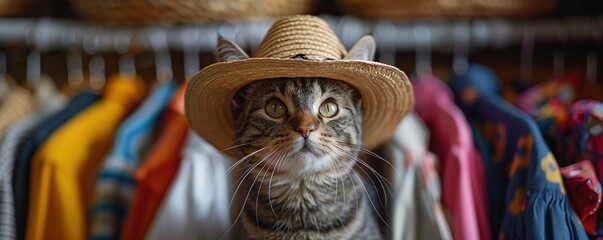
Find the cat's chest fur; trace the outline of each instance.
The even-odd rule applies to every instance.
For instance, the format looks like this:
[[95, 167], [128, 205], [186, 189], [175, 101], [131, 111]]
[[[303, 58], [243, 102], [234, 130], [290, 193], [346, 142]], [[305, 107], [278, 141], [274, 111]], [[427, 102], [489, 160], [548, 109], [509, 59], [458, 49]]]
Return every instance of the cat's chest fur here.
[[273, 177], [270, 183], [265, 183], [270, 179], [253, 178], [249, 177], [245, 180], [245, 184], [250, 190], [250, 194], [246, 199], [242, 218], [242, 222], [249, 235], [256, 239], [381, 239], [381, 235], [376, 226], [366, 194], [366, 189], [361, 180], [355, 173], [351, 173], [336, 177]]

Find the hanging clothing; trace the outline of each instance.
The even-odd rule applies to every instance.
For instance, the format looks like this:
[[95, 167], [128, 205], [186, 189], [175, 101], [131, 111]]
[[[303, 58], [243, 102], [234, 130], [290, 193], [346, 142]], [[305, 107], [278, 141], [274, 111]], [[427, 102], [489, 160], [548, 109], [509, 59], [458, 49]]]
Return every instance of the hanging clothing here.
[[451, 222], [452, 232], [455, 239], [490, 239], [491, 235], [488, 216], [488, 202], [486, 190], [483, 161], [480, 154], [475, 148], [470, 128], [460, 109], [454, 104], [452, 93], [442, 81], [431, 76], [423, 76], [412, 82], [415, 95], [415, 110], [429, 128], [432, 135], [437, 137], [430, 138], [430, 149], [440, 158], [440, 176], [442, 184], [442, 204]]
[[91, 213], [91, 239], [118, 239], [124, 219], [128, 212], [134, 194], [136, 183], [134, 179], [134, 172], [140, 163], [141, 158], [146, 151], [154, 134], [160, 118], [172, 95], [178, 88], [178, 84], [173, 81], [156, 87], [150, 95], [132, 115], [128, 117], [118, 129], [113, 147], [98, 173], [95, 185], [95, 201]]
[[488, 208], [487, 213], [489, 226], [490, 238], [495, 238], [498, 232], [498, 227], [503, 217], [501, 209], [495, 208], [503, 204], [503, 199], [497, 199], [496, 197], [502, 187], [504, 183], [500, 181], [496, 177], [496, 171], [495, 171], [488, 144], [484, 137], [477, 128], [477, 126], [464, 115], [467, 122], [470, 127], [473, 140], [474, 140], [474, 144], [481, 157], [484, 170], [485, 183], [486, 187], [486, 192], [488, 203]]
[[560, 169], [563, 176], [564, 185], [568, 191], [568, 195], [576, 212], [580, 218], [581, 222], [588, 234], [594, 235], [597, 227], [597, 218], [601, 209], [602, 192], [601, 185], [595, 173], [595, 169], [591, 161], [587, 160], [581, 161]]
[[213, 147], [194, 132], [190, 131], [181, 153], [182, 159], [178, 172], [164, 200], [159, 209], [145, 238], [150, 240], [173, 239], [220, 239], [226, 232], [230, 226], [230, 219], [229, 204], [231, 200], [229, 193], [230, 189], [229, 178], [226, 172], [231, 162], [230, 158]]
[[517, 98], [517, 104], [518, 108], [534, 118], [545, 140], [561, 166], [566, 166], [575, 162], [568, 158], [568, 146], [571, 146], [571, 140], [569, 132], [569, 113], [568, 109], [577, 98], [577, 90], [579, 89], [581, 78], [578, 74], [566, 74], [549, 81], [535, 85], [519, 94]]
[[5, 135], [0, 142], [0, 213], [0, 239], [16, 239], [16, 229], [15, 206], [13, 195], [13, 191], [12, 180], [14, 164], [19, 146], [36, 127], [54, 113], [60, 110], [63, 103], [57, 102], [54, 104], [49, 104], [49, 106], [39, 112], [29, 116], [25, 119], [11, 126], [7, 131]]
[[416, 114], [411, 112], [404, 118], [396, 129], [391, 140], [385, 144], [385, 159], [390, 159], [392, 166], [391, 172], [385, 173], [392, 184], [392, 198], [389, 202], [395, 203], [389, 206], [391, 232], [386, 233], [387, 239], [453, 239], [440, 202], [441, 194], [440, 182], [435, 168], [436, 156], [428, 151], [429, 133], [425, 125]]
[[12, 86], [8, 94], [5, 98], [0, 107], [0, 136], [2, 136], [7, 128], [13, 123], [17, 121], [22, 119], [35, 110], [35, 98], [30, 92], [23, 88], [18, 86]]
[[31, 182], [29, 212], [26, 235], [26, 239], [60, 239], [64, 240], [75, 239], [86, 239], [89, 228], [87, 216], [87, 210], [91, 207], [93, 196], [94, 179], [99, 166], [112, 143], [117, 127], [121, 122], [144, 98], [146, 91], [145, 83], [139, 78], [128, 78], [121, 76], [117, 76], [109, 80], [103, 92], [104, 98], [75, 117], [55, 132], [40, 148], [34, 156], [31, 172]]
[[506, 184], [504, 197], [505, 201], [503, 205], [495, 206], [504, 211], [504, 215], [498, 236], [505, 239], [588, 239], [587, 234], [574, 213], [562, 182], [562, 178], [556, 161], [546, 144], [534, 120], [500, 98], [498, 82], [493, 72], [482, 66], [471, 64], [465, 73], [456, 76], [451, 80], [450, 85], [462, 110], [472, 118], [480, 120], [486, 137], [489, 141], [492, 154], [492, 159], [497, 170], [497, 177]]
[[[570, 128], [571, 144], [569, 144], [568, 158], [574, 161], [589, 161], [593, 163], [595, 168], [595, 172], [599, 181], [602, 182], [603, 178], [603, 103], [591, 100], [580, 100], [573, 104], [569, 110], [570, 122]], [[603, 237], [603, 218], [597, 215], [597, 228], [594, 237], [599, 238]], [[601, 207], [599, 204], [599, 212]]]
[[185, 86], [182, 86], [172, 99], [163, 120], [162, 129], [156, 141], [151, 148], [142, 164], [135, 172], [135, 180], [137, 184], [132, 204], [124, 225], [121, 238], [132, 240], [144, 239], [159, 207], [165, 196], [173, 180], [180, 165], [181, 158], [180, 152], [186, 138], [188, 130], [188, 126], [186, 118], [184, 114], [184, 102]]
[[53, 132], [84, 109], [100, 99], [100, 95], [89, 92], [82, 92], [71, 99], [65, 108], [56, 113], [41, 123], [25, 138], [25, 142], [22, 143], [17, 150], [12, 178], [12, 185], [15, 208], [15, 212], [17, 233], [17, 239], [24, 239], [28, 213], [29, 201], [30, 177], [30, 171], [33, 157], [38, 148], [42, 145]]
[[598, 101], [588, 100], [580, 100], [570, 107], [570, 124], [571, 128], [573, 160], [580, 161], [578, 160], [588, 159], [596, 163], [598, 170], [599, 180], [603, 179], [603, 103]]

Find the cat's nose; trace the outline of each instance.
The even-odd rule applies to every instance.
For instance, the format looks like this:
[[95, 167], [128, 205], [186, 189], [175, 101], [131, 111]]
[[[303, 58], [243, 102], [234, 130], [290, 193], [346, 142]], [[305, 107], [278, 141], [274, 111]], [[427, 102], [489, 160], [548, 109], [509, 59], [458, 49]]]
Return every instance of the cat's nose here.
[[311, 132], [316, 130], [318, 126], [319, 122], [319, 120], [310, 112], [299, 112], [292, 117], [292, 121], [291, 121], [293, 129], [299, 133], [300, 133], [300, 135], [306, 139], [310, 136]]
[[316, 129], [315, 125], [306, 125], [304, 126], [299, 126], [297, 129], [297, 131], [301, 134], [303, 138], [307, 139], [309, 137], [310, 133]]

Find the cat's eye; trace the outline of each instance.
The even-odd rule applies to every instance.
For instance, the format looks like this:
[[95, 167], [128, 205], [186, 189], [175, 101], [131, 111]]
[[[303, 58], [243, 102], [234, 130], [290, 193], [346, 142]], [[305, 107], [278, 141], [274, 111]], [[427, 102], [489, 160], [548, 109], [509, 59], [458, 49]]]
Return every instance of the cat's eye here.
[[332, 99], [327, 99], [327, 100], [323, 102], [319, 108], [319, 112], [321, 116], [326, 117], [333, 117], [338, 114], [339, 108], [336, 102]]
[[287, 111], [287, 109], [284, 103], [280, 100], [275, 98], [276, 99], [272, 99], [266, 104], [265, 109], [266, 114], [273, 118], [279, 118], [284, 116]]

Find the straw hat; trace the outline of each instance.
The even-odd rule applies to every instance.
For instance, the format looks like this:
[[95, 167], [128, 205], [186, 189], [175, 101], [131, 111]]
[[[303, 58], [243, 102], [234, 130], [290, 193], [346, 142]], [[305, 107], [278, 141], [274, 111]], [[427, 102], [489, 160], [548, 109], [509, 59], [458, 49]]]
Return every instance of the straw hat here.
[[357, 89], [361, 95], [363, 112], [363, 147], [370, 149], [376, 147], [389, 138], [401, 119], [412, 109], [414, 101], [412, 87], [406, 75], [396, 67], [372, 61], [375, 49], [375, 43], [372, 37], [366, 36], [362, 38], [347, 52], [335, 34], [322, 19], [311, 16], [292, 16], [277, 20], [268, 32], [252, 58], [251, 58], [234, 43], [222, 38], [218, 41], [217, 58], [222, 61], [206, 67], [196, 74], [189, 83], [185, 98], [185, 110], [190, 126], [202, 137], [221, 151], [236, 144], [234, 124], [231, 107], [232, 98], [240, 88], [254, 81], [284, 77], [319, 77], [344, 81]]

